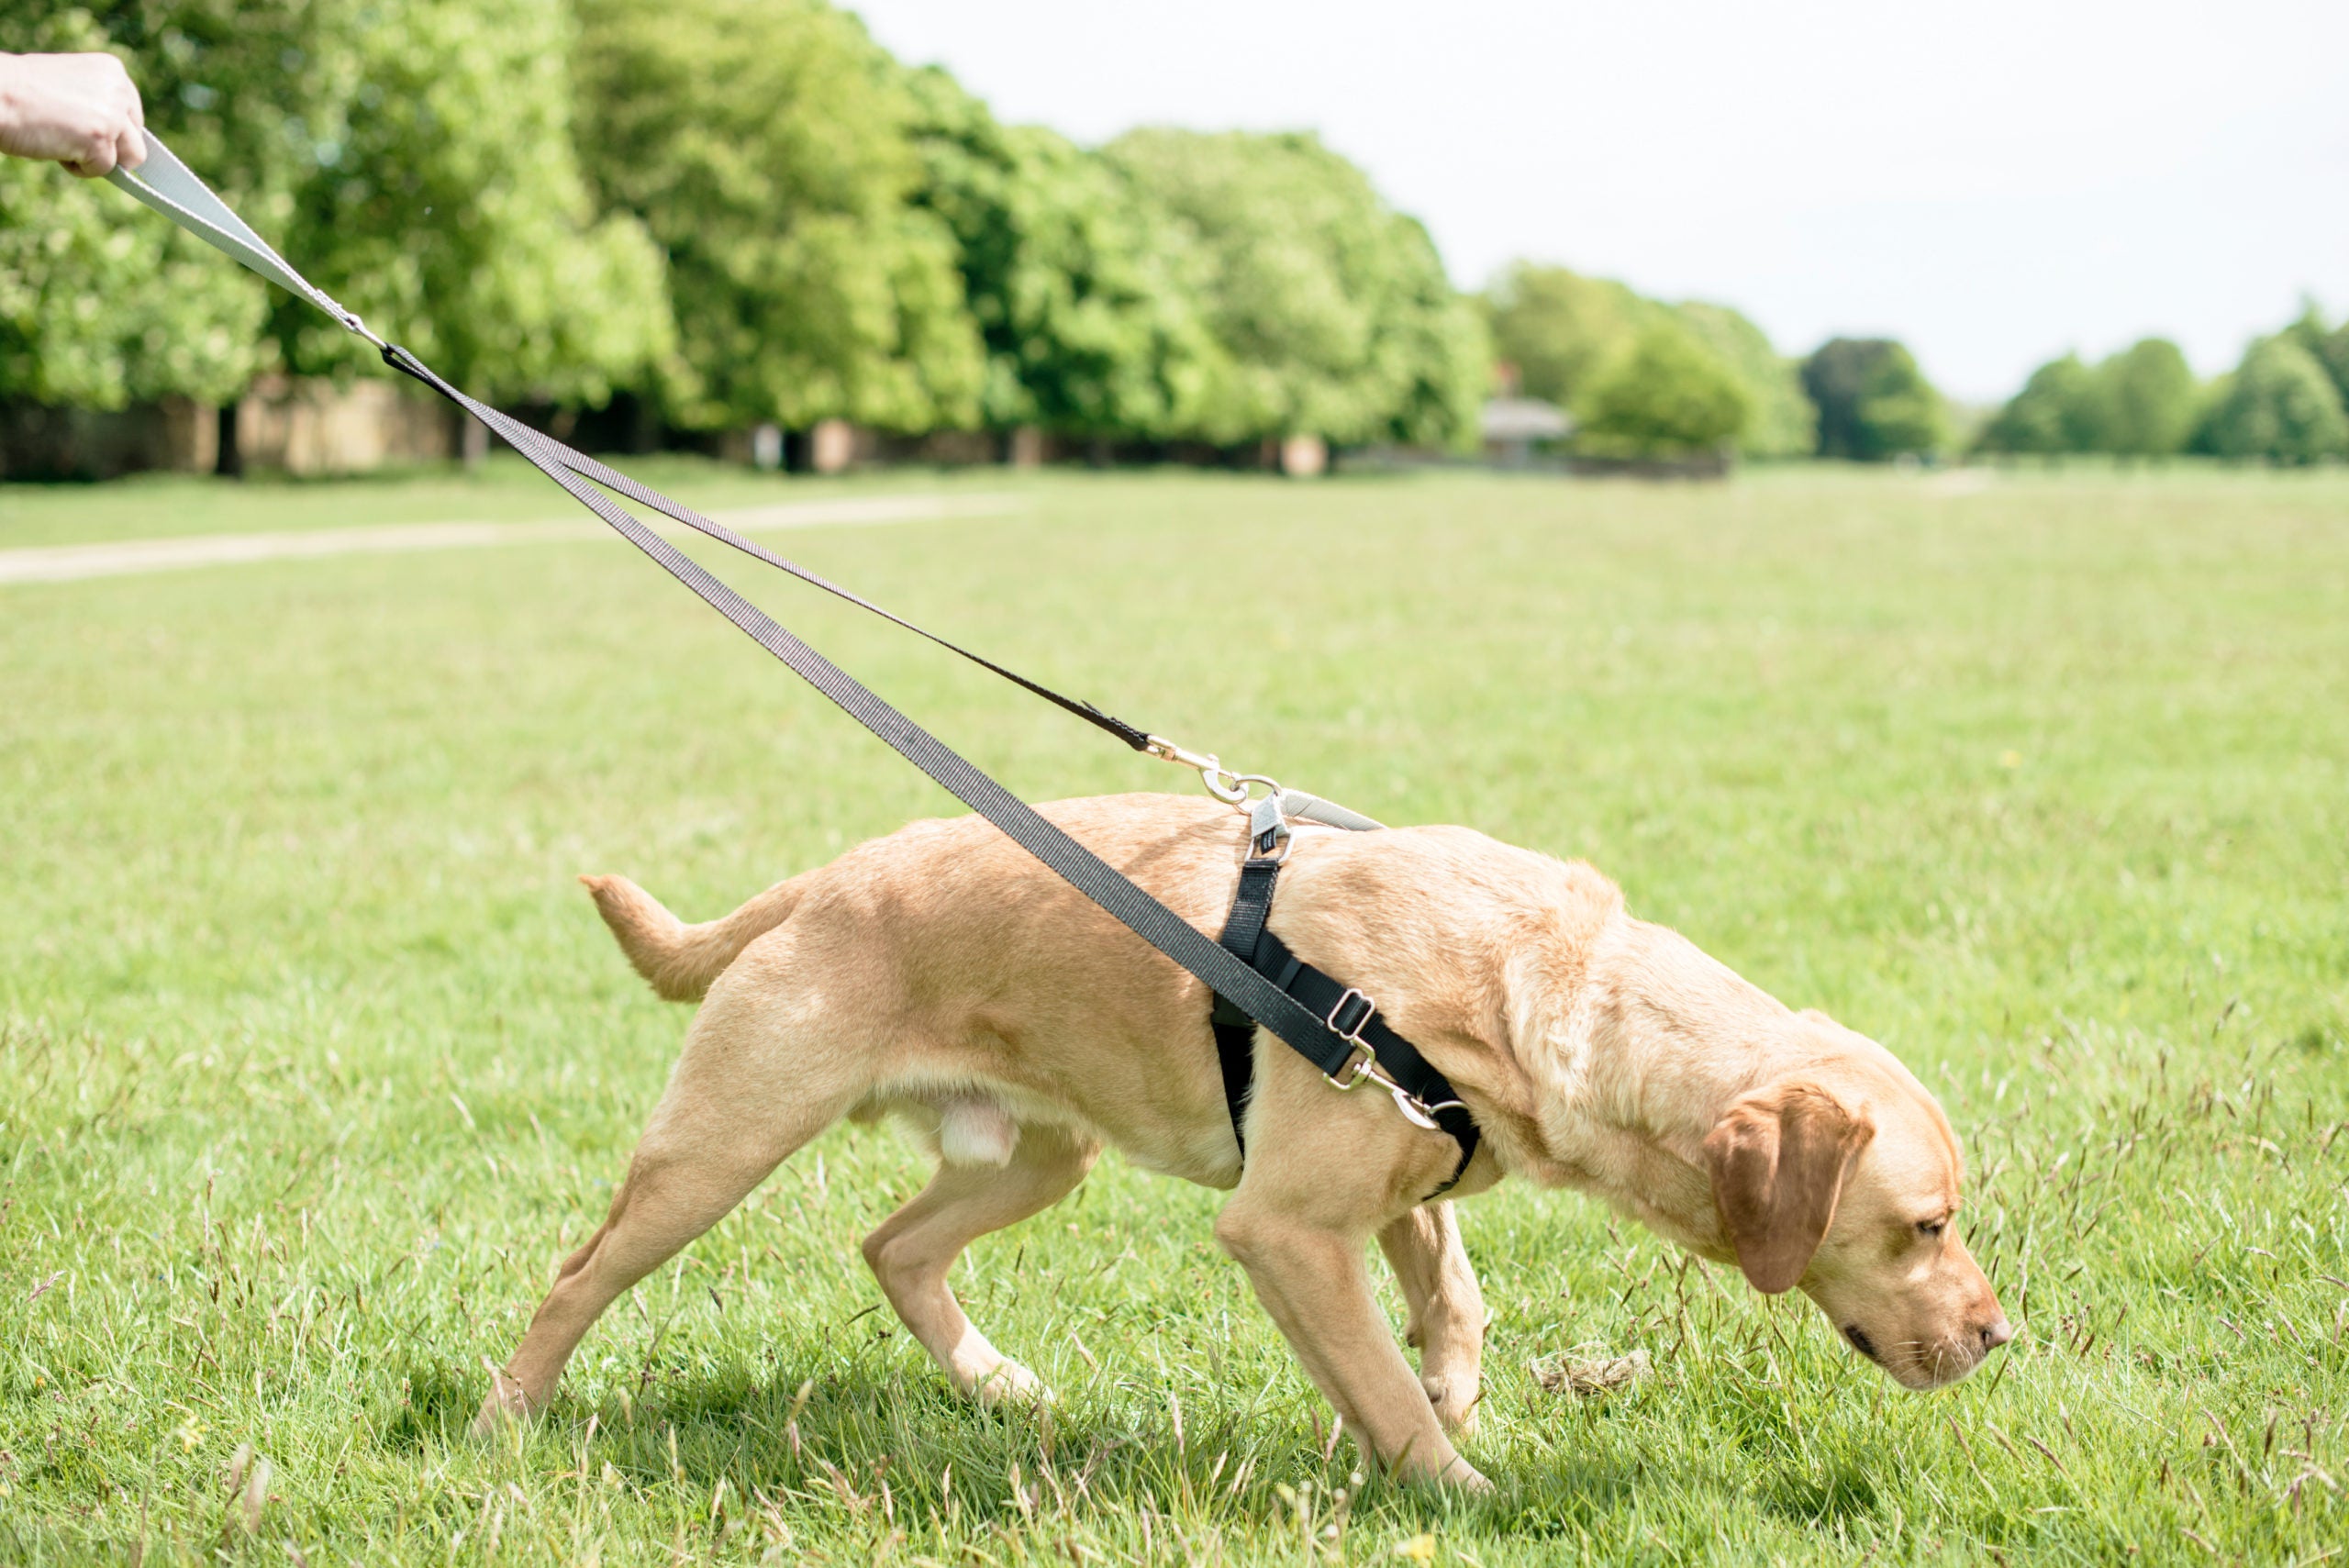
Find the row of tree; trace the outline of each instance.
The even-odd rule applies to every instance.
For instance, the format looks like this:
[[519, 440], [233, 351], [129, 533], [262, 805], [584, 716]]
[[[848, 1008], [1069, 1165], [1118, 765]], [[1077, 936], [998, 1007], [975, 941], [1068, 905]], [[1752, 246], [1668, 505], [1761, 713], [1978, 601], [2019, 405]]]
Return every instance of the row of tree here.
[[1555, 267], [1519, 264], [1497, 283], [1486, 300], [1495, 348], [1526, 394], [1559, 404], [1578, 422], [1577, 448], [1601, 455], [1658, 456], [1732, 447], [1753, 457], [1818, 455], [1867, 461], [1937, 451], [1946, 441], [1948, 424], [1942, 400], [1904, 346], [1887, 339], [1833, 339], [1800, 362], [1780, 357], [1759, 328], [1729, 306], [1699, 302], [1669, 303], [1642, 296], [1623, 284]]
[[[1040, 128], [1006, 126], [941, 71], [903, 68], [847, 13], [818, 0], [15, 0], [0, 16], [0, 50], [113, 49], [130, 59], [155, 128], [323, 285], [478, 396], [588, 408], [624, 390], [683, 430], [808, 426], [830, 417], [896, 431], [1033, 426], [1080, 438], [1237, 444], [1307, 433], [1341, 444], [1471, 445], [1497, 357], [1525, 392], [1567, 409], [1580, 451], [1632, 458], [1719, 451], [1877, 460], [1946, 449], [1954, 421], [1908, 350], [1888, 339], [1834, 339], [1796, 362], [1734, 309], [1645, 298], [1620, 283], [1522, 263], [1477, 299], [1455, 292], [1424, 228], [1384, 203], [1361, 171], [1309, 136], [1138, 130], [1091, 150]], [[99, 409], [172, 395], [226, 403], [265, 372], [346, 375], [364, 360], [363, 344], [106, 190], [21, 161], [0, 161], [0, 399]], [[1983, 432], [1987, 450], [2315, 459], [2349, 451], [2349, 331], [2310, 314], [2203, 388], [2173, 345], [2152, 339], [2092, 367], [2070, 355], [2042, 368]]]
[[[115, 49], [131, 60], [154, 128], [323, 286], [479, 396], [593, 406], [626, 388], [686, 430], [809, 425], [829, 417], [899, 430], [1037, 425], [1074, 435], [1231, 443], [1302, 432], [1343, 443], [1473, 441], [1490, 354], [1475, 305], [1453, 291], [1425, 229], [1384, 204], [1360, 170], [1308, 137], [1141, 130], [1090, 151], [1041, 128], [1006, 127], [941, 72], [904, 69], [848, 14], [817, 0], [20, 0], [0, 17], [0, 50]], [[343, 374], [364, 346], [121, 201], [43, 166], [0, 161], [0, 396], [99, 409], [173, 395], [221, 403], [265, 371]]]
[[2349, 319], [2329, 328], [2312, 304], [2283, 331], [2254, 340], [2235, 370], [2206, 385], [2197, 379], [2179, 349], [2166, 339], [2147, 339], [2091, 366], [2071, 353], [2041, 366], [1984, 429], [1979, 445], [1989, 452], [2026, 454], [2106, 453], [2132, 458], [2158, 458], [2189, 450], [2231, 459], [2302, 464], [2349, 455]]

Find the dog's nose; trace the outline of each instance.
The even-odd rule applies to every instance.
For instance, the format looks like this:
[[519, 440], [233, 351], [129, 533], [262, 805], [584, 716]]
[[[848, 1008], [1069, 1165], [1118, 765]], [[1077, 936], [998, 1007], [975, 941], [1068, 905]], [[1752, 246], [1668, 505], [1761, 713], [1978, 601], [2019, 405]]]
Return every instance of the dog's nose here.
[[1981, 1327], [1978, 1331], [1985, 1354], [1996, 1350], [2013, 1339], [2013, 1329], [2008, 1319], [2002, 1315], [1992, 1321]]

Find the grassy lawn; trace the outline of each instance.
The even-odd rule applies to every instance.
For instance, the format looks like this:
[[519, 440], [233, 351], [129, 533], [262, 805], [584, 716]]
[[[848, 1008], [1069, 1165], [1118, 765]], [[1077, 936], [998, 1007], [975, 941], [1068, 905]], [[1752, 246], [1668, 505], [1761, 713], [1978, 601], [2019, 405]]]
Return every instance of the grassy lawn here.
[[[1631, 899], [1776, 994], [1881, 1037], [1943, 1097], [1968, 1146], [1968, 1235], [2023, 1331], [1991, 1373], [1932, 1396], [1898, 1394], [1799, 1302], [1768, 1303], [1575, 1197], [1508, 1185], [1462, 1209], [1494, 1317], [1477, 1463], [1500, 1496], [1466, 1504], [1355, 1479], [1315, 1394], [1208, 1233], [1217, 1198], [1108, 1162], [1063, 1207], [974, 1247], [957, 1281], [976, 1321], [1061, 1392], [1048, 1418], [966, 1408], [884, 1307], [854, 1246], [927, 1173], [889, 1129], [837, 1129], [604, 1318], [541, 1425], [490, 1446], [461, 1431], [562, 1254], [596, 1222], [686, 1025], [627, 973], [573, 876], [625, 870], [692, 918], [950, 802], [623, 546], [587, 543], [283, 562], [0, 591], [0, 1560], [308, 1562], [1388, 1562], [1424, 1533], [1433, 1562], [2318, 1562], [2349, 1528], [2349, 478], [2197, 473], [2012, 476], [1979, 489], [1929, 477], [1789, 470], [1704, 488], [1452, 476], [1286, 484], [1215, 475], [980, 477], [1033, 501], [1014, 517], [795, 533], [785, 547], [822, 573], [1144, 725], [1398, 822], [1451, 821], [1602, 867]], [[789, 624], [1031, 799], [1184, 784], [900, 632], [776, 580], [756, 585]], [[470, 481], [0, 491], [0, 547], [202, 529], [561, 513], [554, 490], [502, 463]], [[1650, 1352], [1653, 1378], [1598, 1399], [1546, 1392], [1530, 1364], [1575, 1350]], [[711, 506], [824, 492], [696, 470]], [[225, 1474], [242, 1444], [270, 1464], [254, 1535]]]

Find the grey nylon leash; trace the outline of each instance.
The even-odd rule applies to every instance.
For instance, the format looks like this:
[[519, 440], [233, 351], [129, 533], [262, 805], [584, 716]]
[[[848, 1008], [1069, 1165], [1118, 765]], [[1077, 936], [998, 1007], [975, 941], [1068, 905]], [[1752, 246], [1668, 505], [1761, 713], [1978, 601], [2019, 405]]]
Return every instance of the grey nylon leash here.
[[[1358, 1045], [1010, 794], [986, 774], [830, 662], [614, 501], [602, 485], [952, 650], [1158, 757], [1199, 768], [1211, 791], [1230, 801], [1216, 779], [1230, 779], [1245, 802], [1246, 785], [1220, 765], [1036, 684], [891, 614], [454, 388], [406, 350], [376, 336], [359, 317], [298, 274], [150, 132], [148, 164], [139, 172], [117, 170], [108, 178], [139, 200], [262, 275], [299, 295], [377, 348], [387, 364], [419, 382], [482, 421], [546, 475], [817, 689], [1136, 934], [1315, 1063], [1332, 1083], [1355, 1062]], [[1362, 829], [1378, 827], [1371, 819], [1300, 794], [1275, 791], [1283, 802], [1296, 797], [1299, 815], [1335, 827]]]

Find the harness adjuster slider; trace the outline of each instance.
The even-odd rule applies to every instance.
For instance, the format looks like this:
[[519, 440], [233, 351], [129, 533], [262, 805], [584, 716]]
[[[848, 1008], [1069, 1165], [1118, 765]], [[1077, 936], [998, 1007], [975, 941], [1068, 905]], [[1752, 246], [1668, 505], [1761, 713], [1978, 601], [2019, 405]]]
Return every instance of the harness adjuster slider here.
[[1361, 1031], [1376, 1013], [1375, 1003], [1358, 988], [1347, 987], [1325, 1017], [1324, 1024], [1353, 1048], [1336, 1073], [1324, 1073], [1325, 1080], [1339, 1090], [1351, 1090], [1367, 1078], [1381, 1079], [1374, 1049], [1362, 1037]]
[[1325, 1017], [1325, 1023], [1342, 1039], [1366, 1050], [1360, 1033], [1376, 1013], [1376, 1004], [1360, 989], [1348, 987]]

